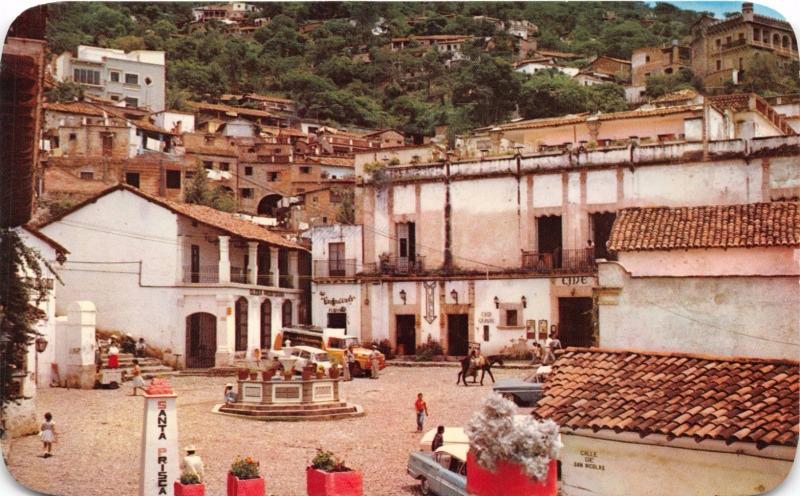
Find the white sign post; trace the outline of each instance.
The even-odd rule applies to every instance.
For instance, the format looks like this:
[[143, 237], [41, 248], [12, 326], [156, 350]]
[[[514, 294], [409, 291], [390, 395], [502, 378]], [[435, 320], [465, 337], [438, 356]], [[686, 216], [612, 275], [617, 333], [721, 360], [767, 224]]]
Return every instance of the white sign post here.
[[140, 486], [140, 496], [174, 496], [173, 482], [179, 478], [178, 438], [176, 402], [177, 395], [173, 391], [170, 385], [164, 380], [154, 379], [145, 392], [144, 424], [142, 442], [142, 459]]

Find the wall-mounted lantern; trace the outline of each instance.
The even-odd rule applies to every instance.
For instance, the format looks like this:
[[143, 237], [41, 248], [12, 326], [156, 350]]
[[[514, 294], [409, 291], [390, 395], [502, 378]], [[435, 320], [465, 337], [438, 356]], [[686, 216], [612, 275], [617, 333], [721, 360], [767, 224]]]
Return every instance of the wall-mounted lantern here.
[[523, 295], [521, 298], [521, 300], [523, 308], [527, 308], [527, 300], [525, 296]]
[[405, 290], [404, 289], [399, 292], [399, 295], [404, 304], [406, 304], [407, 294]]
[[499, 309], [499, 298], [496, 296], [495, 296], [493, 301], [497, 309]]
[[458, 293], [454, 288], [450, 293], [450, 295], [453, 301], [457, 304], [458, 302]]

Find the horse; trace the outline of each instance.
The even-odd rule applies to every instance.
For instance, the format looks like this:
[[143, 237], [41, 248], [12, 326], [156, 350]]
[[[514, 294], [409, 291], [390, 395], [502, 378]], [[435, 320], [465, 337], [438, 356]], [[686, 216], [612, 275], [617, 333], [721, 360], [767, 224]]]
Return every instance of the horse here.
[[491, 371], [491, 367], [496, 363], [503, 367], [504, 363], [501, 355], [493, 355], [486, 357], [483, 355], [479, 355], [473, 359], [470, 355], [461, 360], [461, 370], [458, 374], [457, 381], [457, 385], [463, 380], [465, 386], [468, 386], [466, 379], [470, 374], [473, 378], [473, 384], [477, 383], [477, 375], [479, 368], [481, 371], [481, 379], [480, 384], [483, 385], [483, 380], [487, 372], [494, 384], [495, 380]]

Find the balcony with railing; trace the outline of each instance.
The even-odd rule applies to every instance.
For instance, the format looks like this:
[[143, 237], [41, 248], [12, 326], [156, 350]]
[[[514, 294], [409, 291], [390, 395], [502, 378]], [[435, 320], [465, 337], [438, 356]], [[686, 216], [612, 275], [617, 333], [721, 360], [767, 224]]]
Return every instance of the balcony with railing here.
[[596, 272], [596, 265], [594, 253], [594, 249], [590, 248], [584, 249], [562, 250], [556, 250], [552, 252], [522, 251], [521, 261], [523, 270], [541, 274], [552, 274], [556, 275], [567, 274], [583, 274]]
[[358, 270], [355, 259], [329, 259], [327, 260], [314, 260], [314, 278], [331, 278], [354, 277]]
[[398, 257], [394, 256], [382, 257], [378, 263], [365, 263], [361, 272], [368, 274], [393, 275], [403, 276], [404, 275], [413, 275], [423, 273], [425, 270], [424, 256], [418, 255], [413, 259], [406, 257]]

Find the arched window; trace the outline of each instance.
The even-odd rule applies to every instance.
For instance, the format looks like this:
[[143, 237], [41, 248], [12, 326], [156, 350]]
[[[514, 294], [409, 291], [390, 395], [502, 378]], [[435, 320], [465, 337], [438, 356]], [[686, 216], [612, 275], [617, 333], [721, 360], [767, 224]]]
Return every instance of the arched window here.
[[776, 33], [774, 33], [772, 39], [772, 45], [779, 47], [781, 44], [781, 40], [780, 36]]
[[290, 327], [292, 324], [292, 302], [289, 300], [285, 300], [282, 305], [282, 327]]
[[235, 351], [247, 351], [247, 336], [248, 314], [248, 303], [246, 297], [240, 297], [235, 304]]
[[785, 35], [784, 35], [782, 43], [782, 46], [783, 48], [788, 50], [790, 48], [790, 44], [791, 44], [789, 36]]

